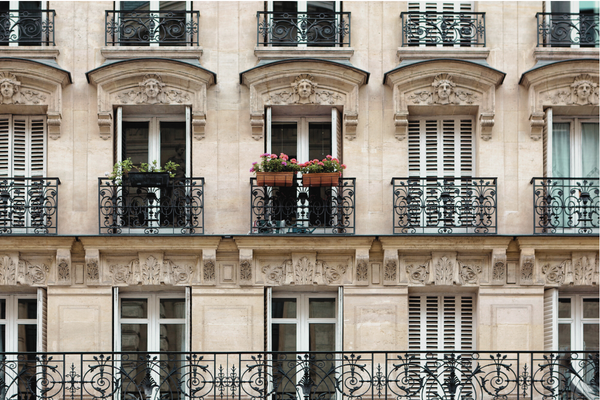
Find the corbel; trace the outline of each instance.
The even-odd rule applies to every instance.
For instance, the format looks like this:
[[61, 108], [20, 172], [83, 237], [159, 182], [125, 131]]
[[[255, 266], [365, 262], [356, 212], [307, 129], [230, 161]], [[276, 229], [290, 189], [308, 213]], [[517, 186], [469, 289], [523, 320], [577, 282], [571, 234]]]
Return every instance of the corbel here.
[[49, 111], [47, 114], [47, 121], [48, 135], [51, 139], [56, 140], [60, 137], [60, 131], [62, 119], [60, 112]]
[[344, 113], [344, 124], [345, 138], [351, 141], [355, 139], [357, 130], [358, 120], [358, 114], [354, 113]]
[[545, 124], [544, 118], [545, 116], [544, 112], [532, 112], [529, 118], [531, 129], [530, 138], [535, 141], [538, 141], [542, 136], [543, 128]]
[[202, 283], [209, 285], [216, 285], [216, 249], [205, 249], [202, 253]]
[[479, 117], [480, 123], [480, 135], [482, 140], [487, 141], [491, 140], [492, 134], [492, 129], [494, 125], [494, 118], [495, 114], [492, 112], [482, 112]]
[[251, 127], [252, 131], [252, 136], [254, 140], [260, 140], [263, 138], [264, 124], [265, 124], [264, 119], [264, 113], [251, 113], [250, 118]]
[[356, 272], [355, 277], [357, 285], [369, 285], [369, 275], [368, 271], [369, 263], [369, 249], [356, 249]]
[[205, 138], [206, 113], [193, 113], [192, 118], [192, 129], [193, 137], [197, 140], [201, 140]]
[[85, 269], [86, 267], [85, 276], [85, 281], [87, 285], [96, 285], [101, 283], [100, 275], [100, 264], [99, 249], [86, 249], [85, 256]]
[[71, 253], [69, 249], [57, 249], [56, 254], [56, 284], [61, 285], [72, 285], [71, 260]]
[[99, 112], [98, 117], [99, 135], [103, 140], [107, 140], [111, 138], [112, 134], [112, 112]]
[[394, 117], [395, 133], [395, 138], [400, 141], [404, 141], [407, 137], [408, 121], [408, 115], [409, 115], [408, 111], [400, 111], [395, 113]]
[[384, 260], [383, 265], [384, 269], [383, 278], [383, 285], [396, 285], [398, 282], [398, 267], [399, 263], [398, 256], [398, 251], [395, 249], [386, 249], [384, 252]]
[[535, 267], [535, 249], [529, 248], [522, 248], [521, 250], [519, 263], [520, 267], [519, 275], [519, 283], [522, 285], [533, 285], [535, 281], [536, 274]]
[[503, 285], [506, 283], [507, 273], [507, 262], [506, 249], [502, 248], [498, 249], [492, 249], [492, 262], [490, 274], [491, 275], [490, 280], [492, 285]]
[[239, 285], [251, 285], [253, 282], [253, 249], [240, 249], [239, 256]]

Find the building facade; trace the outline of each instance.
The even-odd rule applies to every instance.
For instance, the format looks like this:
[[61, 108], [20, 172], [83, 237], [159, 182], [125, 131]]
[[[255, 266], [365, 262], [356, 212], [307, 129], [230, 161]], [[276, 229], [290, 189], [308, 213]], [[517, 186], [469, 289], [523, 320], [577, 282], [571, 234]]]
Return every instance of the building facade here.
[[[598, 398], [599, 68], [598, 2], [280, 2], [276, 1], [212, 2], [9, 2], [0, 5], [0, 398], [161, 398], [338, 396], [480, 398], [535, 397]], [[285, 154], [301, 163], [335, 157], [347, 166], [340, 178], [309, 184], [305, 174], [294, 175], [286, 182], [261, 182], [249, 170], [263, 153]], [[177, 164], [171, 175], [120, 173], [130, 159], [135, 166]]]

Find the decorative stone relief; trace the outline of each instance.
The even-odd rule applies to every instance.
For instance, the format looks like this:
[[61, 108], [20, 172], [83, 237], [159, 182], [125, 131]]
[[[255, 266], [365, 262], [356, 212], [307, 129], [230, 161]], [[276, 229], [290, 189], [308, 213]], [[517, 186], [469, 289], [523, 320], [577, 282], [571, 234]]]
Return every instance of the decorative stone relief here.
[[166, 284], [179, 285], [183, 285], [192, 283], [192, 278], [194, 271], [194, 267], [189, 264], [177, 264], [170, 260], [166, 259], [163, 262], [164, 275], [163, 282]]
[[294, 283], [298, 285], [307, 285], [311, 284], [316, 283], [318, 273], [315, 273], [315, 267], [310, 261], [307, 257], [302, 257], [297, 263], [294, 267]]
[[595, 260], [591, 260], [586, 256], [582, 256], [574, 260], [573, 271], [573, 280], [575, 285], [591, 285], [593, 282], [594, 273], [595, 269]]
[[291, 259], [286, 260], [280, 265], [272, 265], [271, 263], [262, 267], [261, 271], [264, 277], [264, 283], [271, 285], [332, 285], [345, 283], [345, 277], [350, 268], [349, 264], [350, 260], [345, 263], [341, 263], [332, 265], [326, 261], [318, 260], [313, 264], [308, 257], [302, 257], [298, 259], [295, 265]]
[[462, 89], [457, 89], [456, 84], [455, 84], [451, 75], [443, 73], [436, 75], [431, 85], [434, 90], [427, 90], [417, 91], [407, 97], [414, 104], [435, 104], [439, 105], [460, 104], [472, 105], [479, 97], [473, 92]]
[[99, 250], [95, 249], [86, 249], [85, 259], [86, 269], [86, 283], [92, 285], [100, 283], [100, 263]]
[[203, 271], [203, 282], [209, 284], [215, 284], [216, 282], [215, 265], [215, 261], [212, 259], [206, 259], [204, 260]]
[[368, 259], [362, 258], [358, 259], [357, 258], [356, 278], [357, 284], [368, 284]]
[[14, 261], [12, 257], [4, 255], [6, 256], [0, 256], [0, 285], [15, 285], [16, 281], [16, 266]]
[[399, 267], [398, 250], [396, 249], [385, 249], [384, 252], [383, 275], [383, 283], [390, 285], [397, 284], [398, 280], [398, 265]]
[[29, 285], [34, 286], [46, 286], [48, 278], [49, 270], [48, 264], [42, 262], [38, 262], [35, 264], [27, 260], [19, 260], [18, 267], [17, 284]]
[[146, 74], [140, 82], [138, 90], [128, 90], [117, 95], [122, 104], [175, 104], [188, 103], [191, 101], [189, 95], [179, 90], [167, 89], [159, 74]]
[[457, 281], [454, 278], [454, 263], [451, 259], [446, 256], [441, 256], [435, 264], [435, 285], [451, 285]]
[[344, 279], [343, 279], [350, 267], [349, 265], [350, 259], [347, 264], [343, 264], [331, 265], [324, 261], [317, 261], [317, 265], [321, 262], [323, 274], [324, 283], [329, 285], [340, 284], [344, 283]]
[[479, 277], [482, 272], [481, 266], [477, 265], [468, 265], [458, 262], [460, 275], [460, 281], [462, 285], [473, 284], [479, 284]]
[[286, 281], [288, 269], [289, 269], [291, 273], [292, 267], [292, 260], [287, 260], [281, 265], [266, 265], [262, 267], [261, 272], [263, 273], [265, 280], [267, 284], [278, 285], [283, 285]]
[[141, 262], [139, 259], [135, 259], [126, 264], [116, 264], [110, 265], [108, 269], [110, 282], [114, 285], [150, 285], [173, 284], [190, 284], [193, 271], [193, 266], [188, 264], [177, 264], [170, 260], [165, 260], [161, 261], [155, 257], [151, 255]]
[[529, 285], [533, 284], [534, 278], [534, 270], [535, 260], [534, 256], [523, 256], [521, 262], [520, 285]]
[[332, 91], [324, 90], [317, 90], [318, 85], [315, 81], [314, 77], [308, 74], [302, 74], [297, 76], [291, 84], [291, 89], [275, 92], [268, 94], [265, 100], [265, 104], [270, 105], [301, 104], [326, 104], [331, 105], [343, 103], [343, 97], [339, 94]]
[[416, 264], [410, 264], [406, 266], [406, 272], [409, 278], [409, 283], [425, 284], [428, 282], [429, 276], [429, 269], [428, 267], [429, 263], [421, 265]]
[[492, 285], [504, 285], [507, 281], [507, 264], [506, 249], [494, 249], [492, 253], [491, 267], [490, 276], [491, 274], [490, 280]]
[[542, 268], [542, 272], [546, 277], [546, 284], [562, 285], [565, 281], [566, 272], [570, 267], [571, 260], [566, 260], [561, 263], [553, 265], [549, 263], [544, 265]]
[[253, 283], [252, 269], [253, 265], [253, 251], [250, 249], [240, 249], [239, 256], [240, 257], [239, 280], [240, 285], [248, 285]]
[[72, 284], [71, 263], [71, 257], [70, 250], [66, 249], [57, 249], [56, 256], [56, 283], [60, 285], [63, 284], [70, 285]]
[[35, 105], [39, 104], [46, 103], [46, 96], [39, 91], [28, 89], [21, 89], [21, 83], [15, 75], [9, 72], [0, 72], [0, 104], [31, 104]]
[[588, 74], [582, 74], [575, 77], [573, 82], [569, 87], [553, 91], [546, 94], [545, 99], [549, 102], [554, 105], [598, 105], [598, 85], [594, 82], [592, 77]]

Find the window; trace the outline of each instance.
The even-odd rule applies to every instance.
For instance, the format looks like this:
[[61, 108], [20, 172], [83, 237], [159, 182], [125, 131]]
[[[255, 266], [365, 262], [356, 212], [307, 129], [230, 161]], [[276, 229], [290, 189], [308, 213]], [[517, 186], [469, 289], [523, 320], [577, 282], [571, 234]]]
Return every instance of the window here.
[[598, 17], [600, 6], [600, 2], [596, 1], [546, 1], [545, 8], [552, 14], [547, 16], [546, 24], [549, 24], [549, 40], [552, 47], [598, 47]]
[[599, 301], [598, 297], [581, 295], [565, 296], [559, 294], [558, 301], [558, 350], [563, 351], [581, 350], [586, 351], [596, 351], [600, 350], [599, 343], [600, 332], [599, 331]]
[[40, 46], [44, 40], [45, 44], [48, 40], [47, 36], [53, 29], [46, 20], [48, 17], [44, 11], [46, 5], [46, 1], [0, 1], [0, 46], [4, 46], [8, 45], [15, 46], [21, 45], [32, 46]]
[[46, 116], [42, 115], [36, 116], [8, 115], [0, 115], [0, 177], [45, 177], [46, 155]]

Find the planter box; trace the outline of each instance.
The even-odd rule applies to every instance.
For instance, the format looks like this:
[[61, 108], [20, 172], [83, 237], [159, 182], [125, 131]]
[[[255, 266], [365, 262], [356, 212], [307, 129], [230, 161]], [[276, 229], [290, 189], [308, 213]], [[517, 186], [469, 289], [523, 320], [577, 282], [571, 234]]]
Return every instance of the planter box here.
[[340, 172], [335, 172], [333, 173], [313, 173], [303, 174], [302, 178], [304, 187], [310, 187], [333, 186], [339, 186]]
[[169, 173], [143, 172], [129, 172], [128, 177], [128, 181], [131, 186], [138, 187], [159, 187], [168, 185], [170, 176]]
[[267, 186], [288, 187], [293, 186], [295, 176], [295, 172], [257, 172], [256, 174], [258, 186]]

